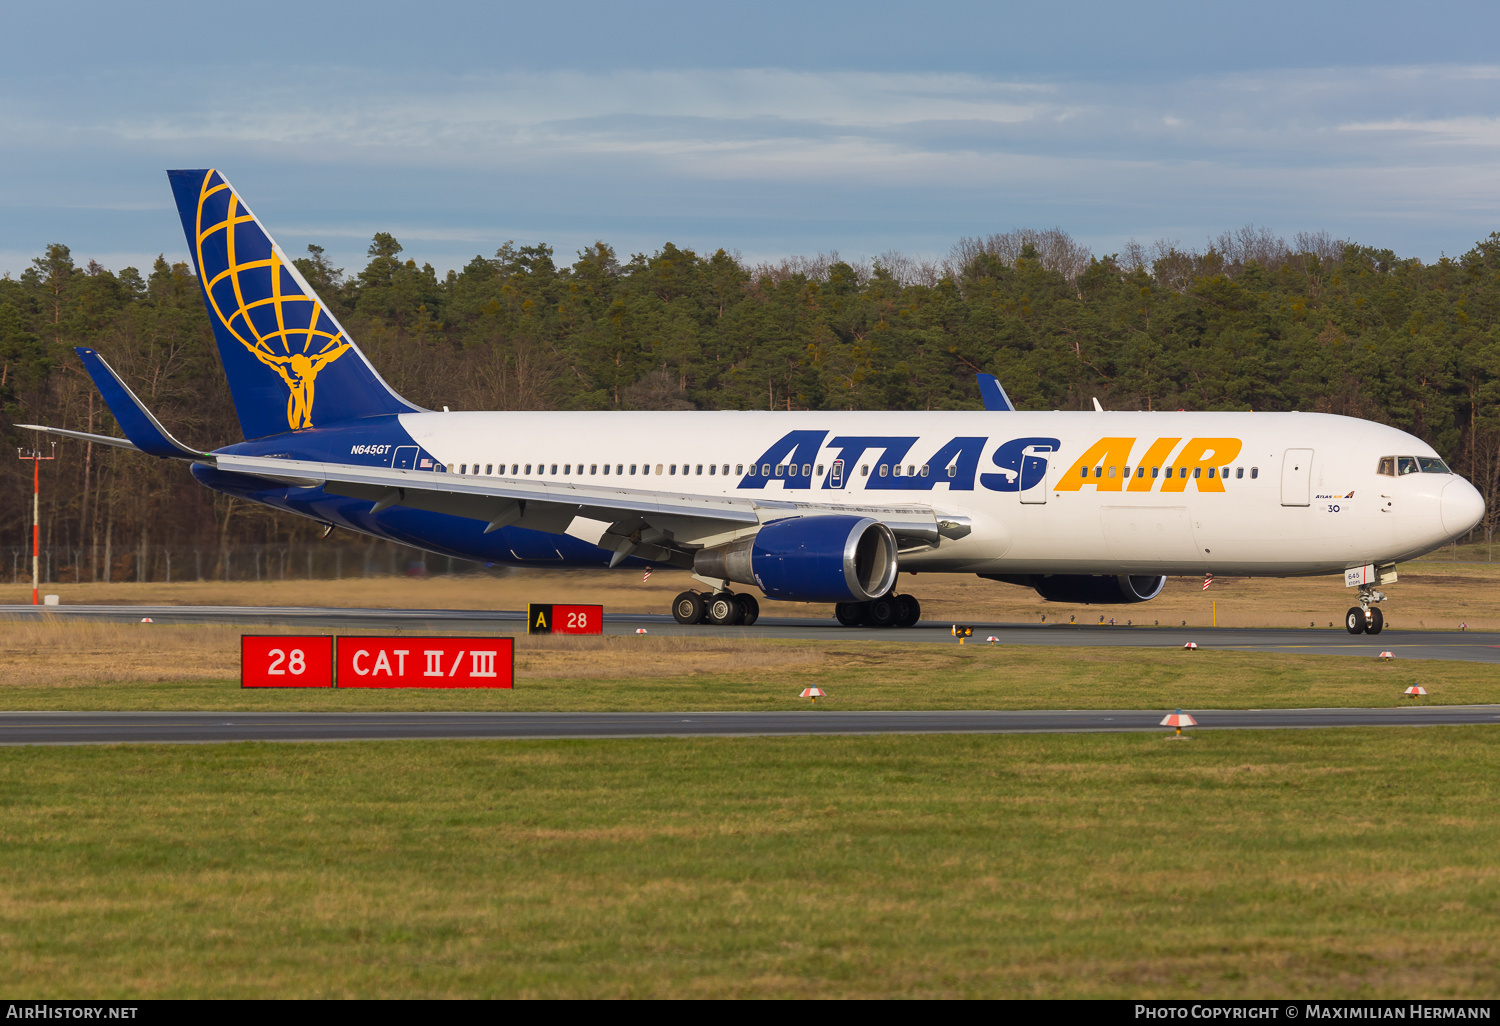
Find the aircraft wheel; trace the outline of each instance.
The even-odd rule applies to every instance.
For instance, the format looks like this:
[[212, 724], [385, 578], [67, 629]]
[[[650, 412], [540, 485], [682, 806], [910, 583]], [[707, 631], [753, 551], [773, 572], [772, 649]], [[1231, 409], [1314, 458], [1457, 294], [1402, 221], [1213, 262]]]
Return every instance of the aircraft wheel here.
[[863, 620], [862, 613], [862, 603], [845, 602], [836, 604], [835, 615], [839, 623], [847, 627], [859, 626]]
[[706, 603], [706, 610], [708, 622], [717, 626], [731, 626], [740, 622], [743, 610], [737, 600], [737, 596], [728, 592], [721, 592], [711, 596]]
[[1346, 628], [1350, 634], [1359, 634], [1365, 631], [1367, 624], [1363, 610], [1358, 607], [1351, 607], [1346, 614]]
[[699, 623], [705, 611], [705, 604], [701, 595], [693, 591], [686, 591], [679, 594], [674, 601], [672, 609], [674, 618], [679, 624], [688, 625]]
[[745, 626], [753, 625], [757, 620], [759, 615], [758, 602], [754, 596], [747, 594], [737, 594], [734, 599], [740, 610], [739, 624]]
[[869, 626], [882, 628], [894, 626], [898, 622], [901, 610], [900, 606], [895, 596], [887, 595], [871, 601], [865, 604], [865, 621]]
[[913, 627], [920, 621], [921, 609], [919, 601], [912, 595], [901, 595], [896, 598], [901, 611], [896, 625], [902, 627]]
[[1372, 607], [1368, 624], [1366, 628], [1367, 633], [1373, 635], [1381, 633], [1383, 626], [1383, 615], [1378, 607]]

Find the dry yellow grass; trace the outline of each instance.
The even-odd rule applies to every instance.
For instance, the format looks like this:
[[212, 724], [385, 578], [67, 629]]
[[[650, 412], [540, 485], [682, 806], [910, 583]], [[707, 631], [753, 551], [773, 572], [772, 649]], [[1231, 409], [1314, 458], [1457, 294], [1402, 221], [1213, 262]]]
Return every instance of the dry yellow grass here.
[[[0, 634], [0, 691], [22, 687], [80, 687], [112, 684], [239, 680], [240, 635], [251, 633], [285, 633], [228, 626], [143, 625], [52, 620], [6, 622]], [[826, 661], [825, 653], [815, 648], [720, 638], [657, 637], [653, 638], [519, 636], [515, 636], [517, 678], [564, 680], [596, 679], [667, 678], [735, 672], [751, 675], [790, 668], [815, 669]]]
[[241, 629], [227, 626], [184, 627], [48, 620], [36, 621], [9, 621], [0, 630], [0, 690], [21, 687], [65, 688], [115, 684], [238, 679]]
[[829, 697], [818, 709], [1214, 708], [1395, 705], [1409, 701], [1400, 694], [1411, 683], [1421, 683], [1430, 693], [1423, 704], [1493, 703], [1500, 699], [1500, 683], [1488, 664], [1453, 661], [1371, 662], [1336, 656], [1219, 651], [1184, 652], [1174, 645], [1127, 649], [1004, 646], [895, 642], [867, 634], [814, 641], [737, 639], [720, 636], [517, 637], [516, 690], [242, 689], [238, 686], [239, 631], [229, 627], [50, 622], [6, 624], [0, 631], [0, 709], [155, 709], [359, 711], [472, 710], [547, 711], [751, 710], [808, 708], [797, 696], [805, 686], [821, 686]]
[[[665, 613], [678, 591], [702, 587], [681, 571], [656, 571], [646, 583], [637, 571], [551, 571], [526, 569], [499, 576], [478, 575], [417, 579], [381, 577], [309, 581], [134, 583], [50, 585], [44, 590], [60, 596], [64, 604], [161, 604], [473, 609], [521, 609], [529, 602], [593, 602], [614, 613]], [[1090, 606], [1047, 603], [1029, 589], [964, 575], [905, 575], [899, 588], [919, 597], [927, 619], [960, 622], [1061, 622], [1098, 623], [1101, 616], [1123, 622], [1258, 627], [1302, 627], [1337, 623], [1356, 596], [1338, 577], [1283, 579], [1218, 578], [1206, 593], [1199, 578], [1171, 578], [1161, 596], [1149, 603], [1124, 606]], [[1500, 605], [1493, 600], [1500, 582], [1500, 564], [1432, 561], [1404, 564], [1383, 608], [1389, 625], [1396, 628], [1500, 629]], [[764, 601], [761, 609], [768, 616], [832, 617], [830, 605]], [[0, 604], [29, 604], [29, 588], [0, 586]]]

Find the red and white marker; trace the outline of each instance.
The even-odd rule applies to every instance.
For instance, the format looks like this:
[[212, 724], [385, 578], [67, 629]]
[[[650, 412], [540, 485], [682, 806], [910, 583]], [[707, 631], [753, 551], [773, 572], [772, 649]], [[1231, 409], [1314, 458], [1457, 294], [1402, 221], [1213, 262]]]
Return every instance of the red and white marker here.
[[999, 639], [995, 636], [987, 636], [986, 641], [988, 643], [997, 643]]
[[153, 619], [149, 617], [145, 617], [147, 618], [142, 618], [141, 623], [154, 623]]
[[1198, 650], [1198, 645], [1193, 642], [1188, 642], [1183, 645], [1184, 650]]
[[818, 697], [826, 697], [825, 693], [822, 689], [815, 687], [809, 687], [802, 691], [800, 697], [810, 698], [814, 703]]
[[1414, 685], [1408, 688], [1403, 692], [1405, 695], [1414, 697], [1427, 695], [1426, 689], [1420, 686]]
[[1377, 658], [1384, 661], [1391, 661], [1394, 657], [1393, 652], [1389, 651], [1381, 651]]
[[1179, 708], [1175, 713], [1167, 715], [1161, 722], [1161, 726], [1171, 726], [1177, 728], [1174, 736], [1182, 737], [1182, 727], [1197, 725], [1197, 721], [1189, 714], [1184, 713]]
[[644, 635], [649, 632], [644, 628], [639, 628], [634, 632], [638, 635]]

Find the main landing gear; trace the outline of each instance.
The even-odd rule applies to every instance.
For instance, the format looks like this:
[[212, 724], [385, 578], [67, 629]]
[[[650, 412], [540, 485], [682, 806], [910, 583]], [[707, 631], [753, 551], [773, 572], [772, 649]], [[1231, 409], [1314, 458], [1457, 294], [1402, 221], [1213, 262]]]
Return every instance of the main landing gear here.
[[1346, 615], [1346, 627], [1350, 634], [1365, 633], [1377, 636], [1383, 630], [1383, 616], [1379, 608], [1373, 604], [1386, 599], [1385, 594], [1367, 585], [1359, 587], [1359, 605], [1349, 609]]
[[[721, 626], [751, 626], [759, 617], [759, 604], [754, 596], [741, 593], [684, 591], [674, 599], [672, 610], [674, 620], [683, 625], [710, 624]], [[839, 622], [846, 626], [895, 627], [912, 627], [920, 620], [921, 606], [914, 596], [893, 594], [866, 602], [836, 604], [835, 614]]]
[[753, 625], [759, 617], [758, 601], [752, 595], [727, 592], [705, 593], [686, 590], [674, 599], [672, 610], [674, 618], [678, 623], [686, 625], [709, 623], [720, 626]]
[[853, 603], [839, 603], [835, 608], [836, 617], [843, 626], [898, 627], [913, 627], [920, 620], [921, 608], [915, 596], [891, 594], [867, 602]]

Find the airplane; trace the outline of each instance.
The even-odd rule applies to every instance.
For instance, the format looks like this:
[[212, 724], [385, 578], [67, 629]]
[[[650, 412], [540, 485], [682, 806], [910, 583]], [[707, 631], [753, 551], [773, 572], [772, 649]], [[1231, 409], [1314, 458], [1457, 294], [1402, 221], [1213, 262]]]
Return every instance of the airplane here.
[[1383, 588], [1396, 579], [1395, 564], [1433, 550], [1473, 529], [1485, 512], [1483, 497], [1425, 442], [1395, 428], [1359, 419], [1313, 413], [1136, 412], [1017, 411], [996, 378], [979, 376], [986, 411], [438, 412], [415, 406], [388, 385], [219, 170], [168, 171], [245, 441], [205, 453], [176, 441], [94, 349], [76, 349], [126, 439], [30, 424], [22, 427], [181, 461], [208, 488], [352, 531], [467, 560], [532, 567], [677, 567], [705, 586], [676, 596], [671, 611], [680, 623], [753, 624], [760, 604], [744, 585], [773, 600], [831, 603], [844, 626], [911, 626], [920, 619], [920, 603], [896, 588], [899, 572], [962, 574], [1033, 588], [1044, 600], [1109, 604], [1150, 601], [1171, 575], [1304, 576], [1342, 573], [1360, 597], [1344, 620], [1349, 633], [1381, 633]]

